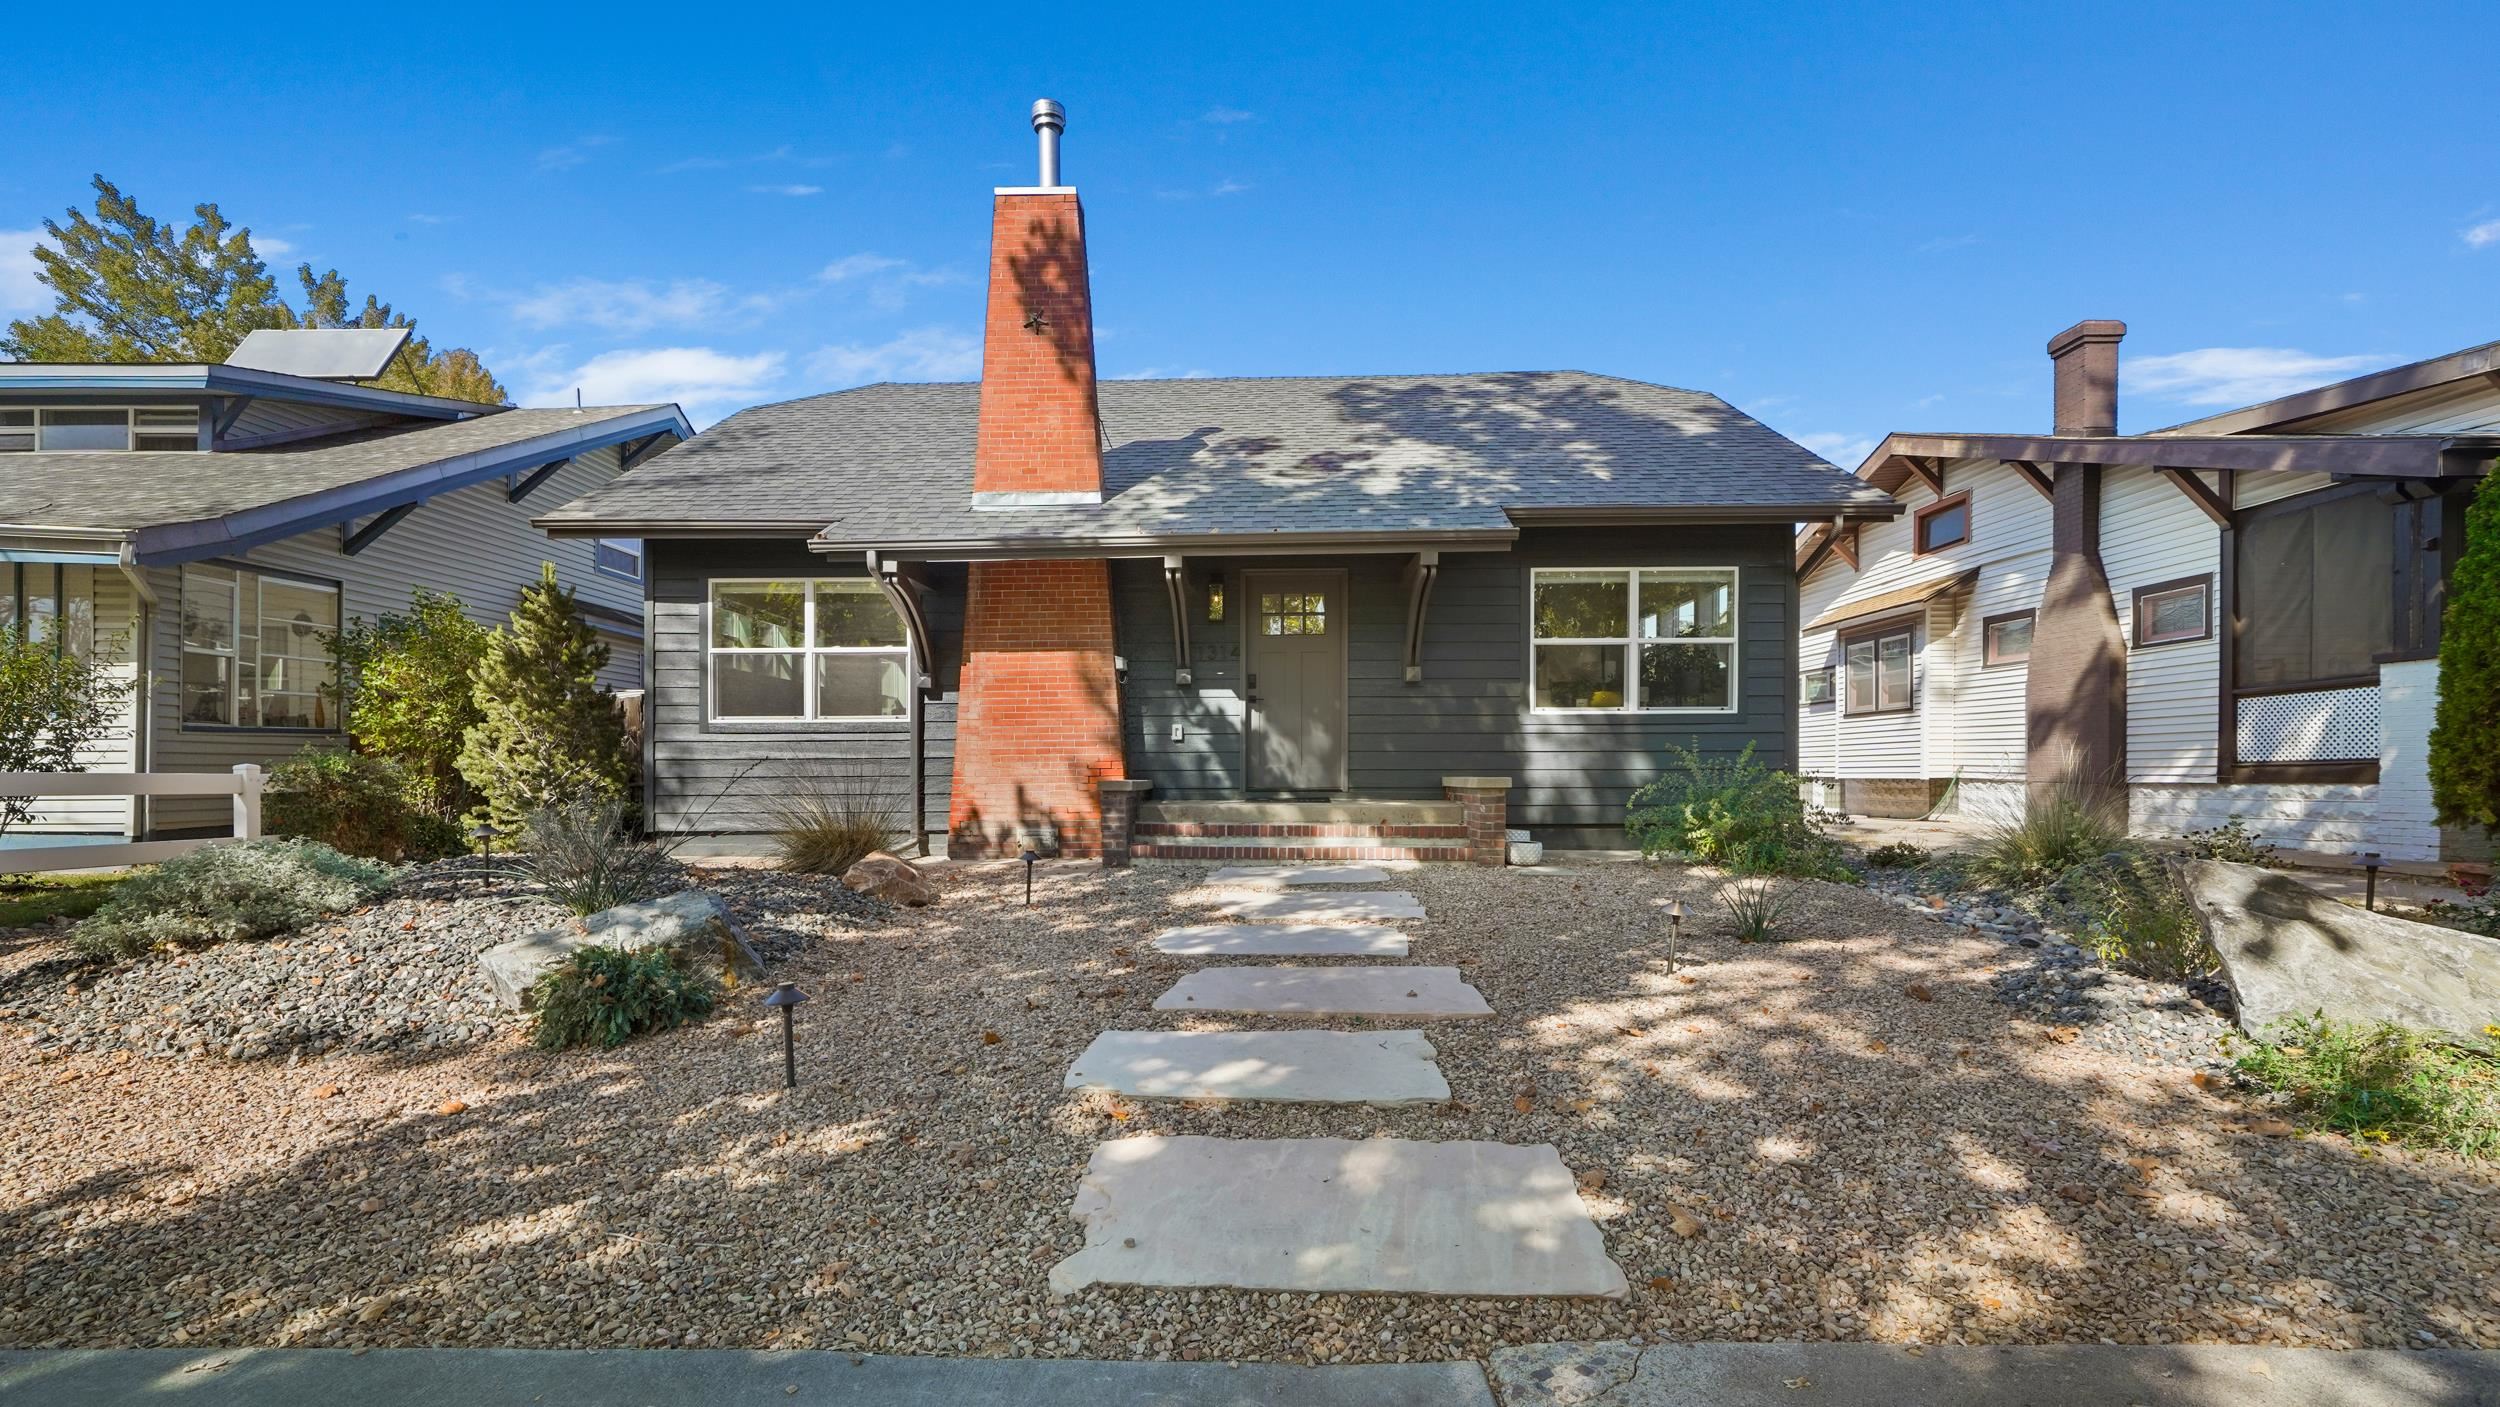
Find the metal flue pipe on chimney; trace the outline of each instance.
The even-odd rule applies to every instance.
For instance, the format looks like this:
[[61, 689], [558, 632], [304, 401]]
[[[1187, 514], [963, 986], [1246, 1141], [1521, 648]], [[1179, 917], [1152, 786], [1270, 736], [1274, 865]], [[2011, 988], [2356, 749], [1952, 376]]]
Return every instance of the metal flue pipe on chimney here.
[[1037, 184], [1042, 187], [1057, 187], [1061, 184], [1059, 151], [1060, 137], [1066, 126], [1065, 110], [1058, 102], [1045, 98], [1036, 101], [1031, 111], [1031, 122], [1038, 136], [1039, 148], [1039, 174]]

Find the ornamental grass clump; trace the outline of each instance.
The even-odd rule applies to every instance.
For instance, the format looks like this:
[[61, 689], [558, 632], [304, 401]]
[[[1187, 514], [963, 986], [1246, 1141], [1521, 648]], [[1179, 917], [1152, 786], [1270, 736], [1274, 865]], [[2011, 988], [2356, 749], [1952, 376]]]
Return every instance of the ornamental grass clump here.
[[[2240, 1071], [2256, 1084], [2279, 1095], [2300, 1117], [2362, 1141], [2400, 1142], [2485, 1159], [2500, 1157], [2500, 1061], [2488, 1050], [2474, 1050], [2437, 1034], [2386, 1023], [2340, 1023], [2320, 1016], [2277, 1022], [2236, 1061]], [[2491, 1026], [2483, 1034], [2500, 1039], [2500, 1026]]]
[[574, 951], [564, 965], [542, 976], [532, 990], [535, 1013], [531, 1039], [541, 1049], [556, 1050], [585, 1045], [614, 1048], [637, 1034], [674, 1028], [707, 1017], [718, 1001], [719, 989], [709, 976], [687, 964], [673, 949], [659, 947], [635, 951], [591, 945]]
[[1739, 940], [1746, 943], [1770, 942], [1777, 939], [1797, 895], [1796, 887], [1774, 875], [1740, 875], [1724, 881], [1717, 889], [1717, 898], [1734, 923]]
[[626, 824], [627, 805], [620, 797], [586, 798], [537, 810], [528, 819], [521, 851], [515, 858], [510, 875], [534, 885], [554, 901], [583, 916], [662, 896], [684, 887], [684, 872], [674, 856], [683, 838], [637, 838]]
[[792, 779], [791, 790], [773, 804], [774, 840], [781, 869], [796, 873], [839, 876], [872, 852], [894, 849], [907, 835], [907, 808], [873, 778], [857, 775], [829, 776], [811, 773]]
[[385, 865], [349, 856], [314, 841], [271, 839], [240, 844], [214, 845], [184, 855], [127, 879], [100, 909], [71, 932], [72, 947], [92, 961], [132, 959], [162, 949], [266, 938], [298, 930], [317, 919], [369, 901], [388, 888], [391, 872]]
[[2126, 849], [2125, 825], [2112, 807], [2094, 801], [2077, 788], [2058, 788], [2033, 799], [2019, 819], [2000, 825], [1990, 833], [1967, 865], [1970, 879], [2006, 890], [2031, 890], [2053, 885], [2072, 871]]

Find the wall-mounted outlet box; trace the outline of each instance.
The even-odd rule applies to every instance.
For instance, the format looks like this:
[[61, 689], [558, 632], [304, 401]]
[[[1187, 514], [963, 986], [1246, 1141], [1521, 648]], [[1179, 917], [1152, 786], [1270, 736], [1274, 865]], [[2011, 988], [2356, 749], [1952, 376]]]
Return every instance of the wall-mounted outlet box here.
[[1176, 721], [1171, 726], [1170, 732], [1171, 740], [1176, 743], [1185, 741], [1185, 725]]

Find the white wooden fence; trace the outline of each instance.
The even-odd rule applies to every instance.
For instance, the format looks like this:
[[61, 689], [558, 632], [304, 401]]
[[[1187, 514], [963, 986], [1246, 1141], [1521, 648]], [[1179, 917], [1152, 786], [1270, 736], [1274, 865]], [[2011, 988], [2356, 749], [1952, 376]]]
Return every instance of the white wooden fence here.
[[258, 838], [261, 833], [261, 795], [266, 773], [258, 764], [237, 764], [229, 773], [0, 773], [0, 796], [230, 796], [233, 810], [233, 836], [133, 842], [111, 841], [93, 843], [71, 840], [63, 843], [0, 848], [0, 874], [10, 874], [122, 866], [157, 862], [210, 845]]

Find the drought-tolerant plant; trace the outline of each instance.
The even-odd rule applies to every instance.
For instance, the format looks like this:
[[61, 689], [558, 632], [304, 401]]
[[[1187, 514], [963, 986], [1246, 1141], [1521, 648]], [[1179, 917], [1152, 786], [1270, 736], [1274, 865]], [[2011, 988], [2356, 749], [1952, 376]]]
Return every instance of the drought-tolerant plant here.
[[2164, 858], [2137, 850], [2112, 855], [2070, 875], [2078, 906], [2087, 916], [2087, 939], [2102, 961], [2145, 977], [2166, 981], [2184, 981], [2214, 973], [2220, 964], [2175, 873]]
[[1777, 937], [1797, 894], [1795, 886], [1775, 874], [1735, 875], [1718, 885], [1717, 897], [1735, 925], [1740, 941], [1750, 943], [1771, 941]]
[[341, 852], [389, 862], [436, 859], [465, 849], [458, 825], [421, 808], [412, 797], [417, 791], [402, 768], [386, 758], [310, 747], [272, 771], [264, 796], [263, 817], [268, 834], [317, 840]]
[[1725, 868], [1740, 874], [1787, 874], [1834, 878], [1848, 875], [1835, 845], [1808, 813], [1797, 777], [1758, 764], [1750, 743], [1735, 757], [1704, 757], [1694, 749], [1669, 746], [1663, 775], [1634, 792], [1627, 809], [1626, 828], [1647, 857], [1664, 855]]
[[98, 962], [135, 957], [163, 948], [265, 938], [299, 929], [320, 917], [369, 901], [388, 886], [391, 872], [384, 865], [345, 855], [318, 841], [267, 839], [239, 844], [213, 845], [175, 858], [122, 883], [96, 913], [72, 930], [71, 945], [83, 955]]
[[2453, 572], [2440, 634], [2436, 712], [2427, 747], [2427, 763], [2436, 819], [2444, 827], [2480, 826], [2487, 832], [2500, 832], [2500, 489], [2497, 475], [2486, 477], [2475, 493], [2463, 523], [2464, 549]]
[[457, 761], [459, 772], [483, 799], [484, 818], [500, 830], [517, 830], [535, 813], [584, 801], [624, 798], [629, 774], [622, 725], [612, 695], [596, 683], [596, 672], [608, 663], [609, 650], [577, 615], [573, 592], [558, 584], [552, 563], [545, 565], [541, 581], [523, 589], [509, 629], [494, 631], [474, 675], [475, 702], [481, 716], [467, 731]]
[[875, 778], [858, 772], [835, 775], [807, 772], [789, 780], [789, 789], [772, 804], [775, 844], [781, 868], [795, 873], [838, 876], [873, 851], [892, 849], [907, 835], [907, 806]]
[[[2256, 1084], [2283, 1097], [2303, 1117], [2358, 1139], [2397, 1141], [2483, 1158], [2500, 1157], [2500, 1062], [2490, 1052], [2471, 1050], [2434, 1034], [2387, 1023], [2344, 1023], [2318, 1016], [2275, 1023], [2237, 1059], [2238, 1068]], [[2500, 1039], [2500, 1027], [2486, 1027], [2485, 1034]]]
[[1881, 869], [1898, 868], [1914, 868], [1927, 863], [1930, 852], [1909, 841], [1896, 841], [1868, 850], [1865, 861], [1872, 867]]
[[[25, 639], [14, 623], [0, 624], [0, 772], [71, 772], [84, 770], [79, 754], [108, 733], [132, 685], [113, 676], [100, 651], [80, 652], [63, 648], [58, 642]], [[33, 796], [0, 796], [0, 834], [33, 817]]]
[[535, 1009], [532, 1039], [542, 1049], [555, 1050], [585, 1044], [612, 1049], [638, 1033], [673, 1028], [707, 1016], [718, 1001], [718, 988], [708, 975], [688, 965], [672, 948], [656, 947], [636, 951], [590, 945], [574, 951], [567, 962], [539, 979], [532, 992]]
[[494, 633], [468, 616], [459, 597], [418, 586], [406, 614], [386, 612], [371, 622], [354, 619], [329, 638], [348, 733], [357, 750], [386, 758], [401, 767], [418, 806], [444, 816], [460, 816], [475, 800], [457, 765], [466, 732], [484, 720], [476, 701], [474, 677]]
[[2423, 916], [2426, 921], [2453, 929], [2492, 938], [2500, 938], [2500, 907], [2487, 899], [2467, 899], [2463, 900], [2433, 900], [2424, 905]]
[[683, 871], [674, 857], [683, 837], [638, 838], [627, 830], [625, 802], [615, 797], [589, 797], [542, 808], [530, 816], [512, 868], [513, 875], [534, 884], [551, 899], [582, 915], [658, 897], [682, 887]]
[[2269, 867], [2278, 865], [2276, 847], [2259, 839], [2240, 817], [2233, 816], [2220, 826], [2204, 830], [2187, 832], [2182, 838], [2186, 853], [2194, 858]]
[[2014, 890], [2041, 888], [2056, 882], [2069, 872], [2122, 849], [2126, 841], [2123, 820], [2076, 788], [2056, 788], [2033, 798], [2020, 818], [2001, 824], [1988, 835], [1969, 863], [1970, 876], [1981, 883]]

